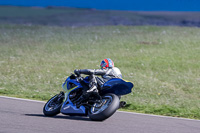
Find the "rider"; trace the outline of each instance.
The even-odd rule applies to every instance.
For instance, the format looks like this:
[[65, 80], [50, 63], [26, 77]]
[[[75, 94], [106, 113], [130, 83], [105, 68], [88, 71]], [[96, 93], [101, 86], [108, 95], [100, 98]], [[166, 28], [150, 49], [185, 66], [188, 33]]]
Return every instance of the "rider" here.
[[[84, 74], [89, 75], [89, 90], [88, 90], [85, 92], [84, 92], [82, 97], [85, 99], [86, 99], [90, 96], [91, 92], [98, 92], [98, 86], [102, 86], [105, 82], [113, 78], [122, 78], [122, 75], [120, 71], [117, 67], [114, 67], [114, 63], [111, 59], [107, 58], [103, 60], [102, 59], [100, 66], [101, 69], [78, 69], [74, 70], [74, 72], [78, 77], [80, 74]], [[101, 78], [97, 76], [94, 75], [98, 75], [102, 77], [103, 78]]]

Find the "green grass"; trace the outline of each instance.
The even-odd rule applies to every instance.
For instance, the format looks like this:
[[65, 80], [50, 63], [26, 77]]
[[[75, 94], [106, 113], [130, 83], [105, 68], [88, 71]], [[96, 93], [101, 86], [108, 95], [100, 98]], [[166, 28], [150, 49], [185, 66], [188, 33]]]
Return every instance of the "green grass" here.
[[46, 100], [63, 89], [60, 87], [66, 78], [74, 69], [91, 68], [99, 68], [100, 61], [105, 58], [110, 58], [114, 61], [116, 66], [120, 69], [125, 79], [133, 82], [135, 86], [132, 93], [121, 98], [131, 104], [124, 110], [128, 110], [146, 113], [184, 117], [189, 118], [200, 119], [200, 39], [200, 29], [196, 28], [165, 27], [143, 26], [112, 26], [90, 27], [62, 27], [40, 26], [6, 25], [0, 25], [0, 95], [12, 96], [33, 99]]

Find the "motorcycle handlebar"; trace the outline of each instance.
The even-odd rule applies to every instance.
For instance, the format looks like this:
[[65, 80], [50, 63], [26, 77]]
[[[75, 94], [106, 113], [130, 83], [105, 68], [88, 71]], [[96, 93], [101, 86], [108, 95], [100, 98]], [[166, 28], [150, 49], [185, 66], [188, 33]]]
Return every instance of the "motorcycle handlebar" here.
[[70, 79], [76, 79], [80, 82], [82, 79], [83, 81], [83, 77], [80, 76], [82, 75], [77, 75], [72, 73], [71, 72]]

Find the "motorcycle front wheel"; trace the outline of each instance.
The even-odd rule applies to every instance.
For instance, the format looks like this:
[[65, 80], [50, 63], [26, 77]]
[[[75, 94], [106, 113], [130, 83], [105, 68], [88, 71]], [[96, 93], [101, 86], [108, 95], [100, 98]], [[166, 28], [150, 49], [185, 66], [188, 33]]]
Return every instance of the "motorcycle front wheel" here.
[[54, 96], [45, 104], [45, 105], [43, 109], [43, 112], [45, 116], [54, 116], [60, 113], [60, 110], [63, 103], [63, 97], [58, 94]]
[[110, 94], [107, 94], [103, 96], [102, 97], [102, 103], [100, 104], [95, 103], [89, 110], [88, 113], [88, 115], [91, 120], [98, 121], [102, 121], [108, 118], [114, 114], [119, 107], [119, 97], [114, 94], [108, 93]]

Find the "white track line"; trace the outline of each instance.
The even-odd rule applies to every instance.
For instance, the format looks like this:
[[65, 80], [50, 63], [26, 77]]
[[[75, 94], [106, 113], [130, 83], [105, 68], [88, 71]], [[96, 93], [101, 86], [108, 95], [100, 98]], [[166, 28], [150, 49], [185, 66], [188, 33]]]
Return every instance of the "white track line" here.
[[146, 116], [157, 117], [163, 118], [176, 119], [184, 120], [195, 121], [199, 121], [200, 123], [200, 120], [192, 119], [186, 118], [182, 118], [169, 116], [155, 115], [151, 114], [147, 114], [132, 112], [120, 111], [116, 111], [118, 112], [131, 114], [138, 115]]
[[[117, 112], [130, 114], [139, 115], [147, 116], [156, 117], [164, 118], [177, 119], [184, 120], [195, 121], [199, 121], [200, 123], [200, 120], [190, 119], [186, 118], [182, 118], [167, 116], [155, 115], [151, 114], [147, 114], [139, 113], [131, 112], [121, 111], [117, 111]], [[5, 98], [9, 99], [18, 100], [32, 102], [42, 103], [46, 103], [47, 102], [37, 100], [33, 100], [20, 98], [10, 97], [4, 96], [0, 96], [0, 98]]]
[[13, 97], [1, 96], [0, 97], [0, 98], [4, 98], [16, 100], [27, 101], [32, 102], [45, 103], [44, 101], [34, 100], [26, 99]]

